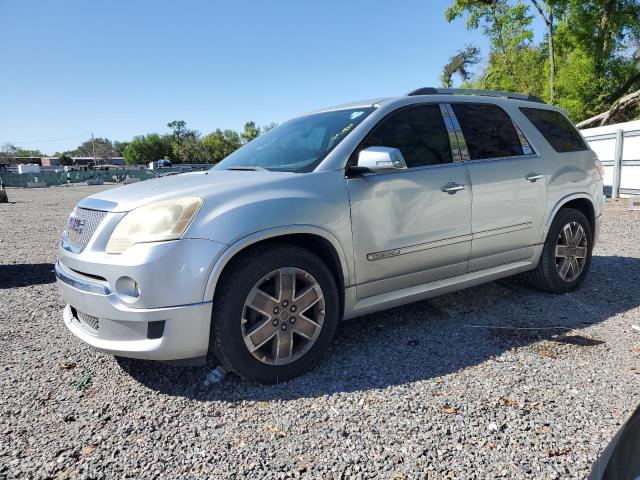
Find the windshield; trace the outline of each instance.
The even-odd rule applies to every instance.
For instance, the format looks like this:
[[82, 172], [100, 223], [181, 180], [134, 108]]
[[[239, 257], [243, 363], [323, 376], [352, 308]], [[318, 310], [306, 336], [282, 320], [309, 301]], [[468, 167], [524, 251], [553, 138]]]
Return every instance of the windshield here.
[[263, 169], [275, 171], [285, 171], [302, 173], [312, 171], [333, 148], [337, 145], [361, 122], [370, 114], [373, 108], [357, 108], [318, 113], [295, 118], [267, 132], [240, 148], [216, 165], [213, 169], [254, 169]]

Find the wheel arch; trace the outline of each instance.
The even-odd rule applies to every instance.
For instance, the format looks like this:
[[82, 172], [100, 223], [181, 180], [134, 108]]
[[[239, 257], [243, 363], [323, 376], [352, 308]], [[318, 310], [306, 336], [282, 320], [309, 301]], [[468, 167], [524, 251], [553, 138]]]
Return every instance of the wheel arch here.
[[304, 225], [296, 225], [269, 229], [256, 232], [237, 241], [224, 251], [216, 261], [209, 276], [204, 295], [203, 301], [212, 301], [215, 295], [216, 288], [219, 280], [232, 260], [247, 250], [272, 243], [286, 243], [309, 249], [324, 261], [334, 277], [340, 297], [340, 316], [344, 311], [344, 295], [345, 287], [351, 284], [349, 270], [344, 252], [340, 244], [332, 234], [320, 227]]
[[543, 242], [545, 241], [550, 227], [554, 219], [560, 211], [565, 208], [574, 208], [582, 212], [588, 219], [593, 235], [595, 235], [596, 229], [596, 225], [595, 204], [593, 198], [587, 193], [567, 195], [557, 202], [547, 219], [541, 240]]

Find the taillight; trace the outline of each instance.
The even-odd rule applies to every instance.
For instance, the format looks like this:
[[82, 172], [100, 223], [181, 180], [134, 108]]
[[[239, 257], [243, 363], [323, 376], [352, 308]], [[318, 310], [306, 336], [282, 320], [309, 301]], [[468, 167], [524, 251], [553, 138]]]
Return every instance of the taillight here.
[[600, 175], [600, 179], [603, 180], [604, 180], [605, 172], [604, 167], [601, 162], [597, 157], [595, 160], [596, 167]]

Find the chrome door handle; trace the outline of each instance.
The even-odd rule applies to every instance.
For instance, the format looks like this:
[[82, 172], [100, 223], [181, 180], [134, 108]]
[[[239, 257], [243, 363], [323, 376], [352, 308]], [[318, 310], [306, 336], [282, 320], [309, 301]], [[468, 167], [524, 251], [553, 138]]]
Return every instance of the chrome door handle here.
[[528, 174], [527, 174], [525, 178], [527, 180], [533, 183], [534, 183], [538, 180], [543, 178], [543, 175], [535, 173], [536, 172], [532, 172]]
[[448, 182], [447, 184], [441, 187], [441, 191], [447, 193], [451, 195], [456, 193], [458, 191], [465, 189], [465, 186], [463, 185], [452, 182]]

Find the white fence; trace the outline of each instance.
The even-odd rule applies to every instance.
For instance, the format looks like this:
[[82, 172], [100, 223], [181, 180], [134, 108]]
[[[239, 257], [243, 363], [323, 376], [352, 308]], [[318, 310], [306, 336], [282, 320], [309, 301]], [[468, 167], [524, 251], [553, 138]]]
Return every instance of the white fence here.
[[581, 130], [582, 134], [591, 147], [597, 154], [605, 169], [605, 176], [604, 180], [605, 192], [615, 198], [621, 195], [640, 195], [640, 120]]

